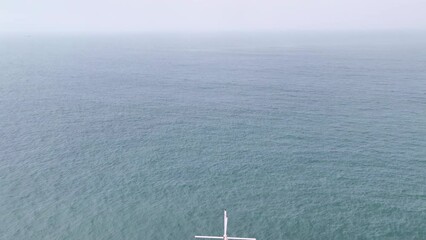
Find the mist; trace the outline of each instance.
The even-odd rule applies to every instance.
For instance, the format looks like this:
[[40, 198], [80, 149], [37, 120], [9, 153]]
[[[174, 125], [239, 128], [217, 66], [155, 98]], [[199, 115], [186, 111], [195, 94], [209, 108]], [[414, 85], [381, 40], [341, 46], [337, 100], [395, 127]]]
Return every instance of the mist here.
[[198, 32], [225, 31], [268, 31], [311, 30], [319, 31], [340, 30], [350, 31], [355, 30], [426, 30], [426, 1], [414, 0], [315, 0], [290, 0], [286, 1], [272, 0], [182, 0], [175, 1], [157, 0], [128, 0], [116, 1], [94, 0], [90, 1], [78, 0], [66, 0], [62, 1], [50, 0], [29, 1], [21, 0], [8, 0], [0, 2], [0, 32], [169, 32], [192, 31]]

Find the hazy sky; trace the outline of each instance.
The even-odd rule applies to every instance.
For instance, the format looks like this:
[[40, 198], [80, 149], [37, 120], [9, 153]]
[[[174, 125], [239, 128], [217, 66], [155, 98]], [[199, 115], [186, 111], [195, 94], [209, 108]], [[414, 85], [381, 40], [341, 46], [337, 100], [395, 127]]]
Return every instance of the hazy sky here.
[[426, 29], [426, 0], [0, 0], [0, 31], [37, 32], [47, 32], [66, 31], [77, 32], [158, 31], [248, 31], [265, 30], [269, 31], [302, 30], [363, 30], [386, 29]]

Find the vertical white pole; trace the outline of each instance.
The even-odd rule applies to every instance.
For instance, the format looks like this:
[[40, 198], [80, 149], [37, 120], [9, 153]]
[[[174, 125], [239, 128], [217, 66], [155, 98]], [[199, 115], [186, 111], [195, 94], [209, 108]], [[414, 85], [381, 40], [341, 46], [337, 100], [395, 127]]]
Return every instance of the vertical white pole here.
[[226, 210], [224, 210], [224, 238], [223, 236], [224, 240], [228, 240], [227, 235], [227, 222], [228, 220]]

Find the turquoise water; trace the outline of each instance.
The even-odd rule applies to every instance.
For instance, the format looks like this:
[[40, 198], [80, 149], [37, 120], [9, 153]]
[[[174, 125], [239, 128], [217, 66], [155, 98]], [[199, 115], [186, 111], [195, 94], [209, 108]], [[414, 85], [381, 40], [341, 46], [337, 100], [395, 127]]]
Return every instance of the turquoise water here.
[[0, 44], [0, 239], [192, 239], [194, 234], [220, 235], [222, 231], [222, 209], [227, 208], [229, 217], [229, 235], [269, 239], [426, 239], [426, 48], [424, 36], [405, 34], [384, 35], [376, 34], [298, 34], [234, 35], [206, 35], [2, 36]]

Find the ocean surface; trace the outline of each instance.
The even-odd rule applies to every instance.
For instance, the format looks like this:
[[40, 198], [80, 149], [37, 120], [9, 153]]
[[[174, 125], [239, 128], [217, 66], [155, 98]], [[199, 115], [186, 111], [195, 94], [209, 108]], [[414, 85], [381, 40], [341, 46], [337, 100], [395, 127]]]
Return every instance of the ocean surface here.
[[229, 236], [255, 237], [259, 240], [290, 239], [426, 239], [426, 34], [403, 33], [264, 33], [194, 34], [0, 35], [0, 239], [22, 240], [55, 239], [127, 239], [131, 240], [192, 239], [194, 235], [222, 235], [223, 209], [228, 209]]

